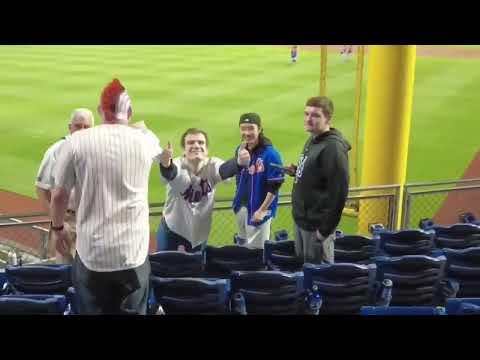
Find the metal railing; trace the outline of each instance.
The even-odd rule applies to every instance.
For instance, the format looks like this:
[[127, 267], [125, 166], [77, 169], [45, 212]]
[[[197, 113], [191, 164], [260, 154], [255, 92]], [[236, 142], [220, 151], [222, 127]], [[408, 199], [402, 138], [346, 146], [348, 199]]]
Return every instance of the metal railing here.
[[432, 183], [424, 183], [408, 184], [404, 186], [402, 221], [401, 228], [418, 228], [420, 220], [426, 218], [432, 218], [437, 224], [447, 225], [455, 223], [459, 221], [459, 216], [464, 212], [472, 212], [480, 216], [480, 179], [470, 179], [466, 180], [462, 180]]

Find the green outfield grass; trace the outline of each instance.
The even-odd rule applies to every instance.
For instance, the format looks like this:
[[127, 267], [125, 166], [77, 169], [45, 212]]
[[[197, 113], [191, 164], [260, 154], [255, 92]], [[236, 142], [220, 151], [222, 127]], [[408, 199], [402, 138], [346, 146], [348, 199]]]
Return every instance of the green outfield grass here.
[[[2, 103], [0, 110], [1, 167], [0, 188], [34, 197], [34, 181], [38, 166], [45, 150], [67, 132], [67, 120], [72, 110], [77, 107], [96, 109], [101, 90], [114, 77], [120, 78], [131, 95], [134, 108], [134, 121], [144, 120], [163, 142], [173, 141], [176, 156], [181, 153], [179, 142], [181, 133], [189, 127], [200, 127], [208, 132], [211, 140], [210, 154], [224, 158], [231, 157], [239, 141], [238, 120], [240, 113], [254, 111], [262, 115], [266, 136], [271, 138], [286, 163], [295, 162], [306, 138], [303, 128], [303, 106], [307, 98], [318, 93], [319, 73], [319, 53], [302, 51], [298, 65], [289, 64], [289, 48], [266, 46], [2, 46], [0, 61], [0, 96]], [[480, 110], [480, 103], [477, 99], [480, 89], [480, 68], [478, 60], [463, 60], [418, 58], [407, 182], [448, 180], [459, 178], [477, 150], [479, 129], [477, 115]], [[327, 91], [336, 104], [334, 124], [352, 141], [353, 126], [355, 63], [342, 63], [340, 57], [332, 54], [329, 58]], [[165, 188], [159, 182], [158, 168], [154, 167], [150, 181], [150, 201], [164, 201]], [[233, 184], [218, 186], [218, 196], [233, 196]], [[289, 178], [281, 192], [289, 192], [293, 183]]]

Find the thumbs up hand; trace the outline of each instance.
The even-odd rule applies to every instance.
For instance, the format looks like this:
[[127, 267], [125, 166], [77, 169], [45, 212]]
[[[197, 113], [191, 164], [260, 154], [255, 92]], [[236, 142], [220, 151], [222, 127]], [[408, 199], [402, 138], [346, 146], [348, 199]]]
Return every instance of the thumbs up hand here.
[[251, 160], [249, 151], [246, 148], [246, 143], [244, 142], [243, 141], [238, 150], [237, 158], [237, 162], [239, 166], [244, 167], [248, 167], [250, 163], [250, 159]]
[[160, 156], [160, 162], [163, 167], [168, 168], [171, 166], [172, 159], [173, 155], [173, 149], [170, 142], [167, 143], [167, 148], [165, 148]]

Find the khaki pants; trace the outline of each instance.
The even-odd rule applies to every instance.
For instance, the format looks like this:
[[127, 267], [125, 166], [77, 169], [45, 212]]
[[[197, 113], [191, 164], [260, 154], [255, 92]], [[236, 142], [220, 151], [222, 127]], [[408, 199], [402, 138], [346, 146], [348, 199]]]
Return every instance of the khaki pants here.
[[[57, 251], [55, 251], [56, 255], [56, 264], [72, 264], [75, 256], [76, 248], [75, 250], [76, 234], [76, 220], [75, 213], [68, 209], [65, 218], [64, 226], [70, 241], [71, 245], [67, 256], [64, 256]], [[51, 231], [49, 237], [49, 242], [51, 242]], [[57, 245], [52, 243], [53, 249]]]
[[270, 239], [271, 218], [267, 221], [258, 227], [254, 226], [248, 225], [248, 211], [246, 207], [241, 207], [239, 211], [236, 214], [238, 229], [238, 234], [241, 238], [246, 239], [246, 246], [252, 248], [263, 249], [265, 241]]
[[334, 263], [334, 247], [335, 233], [331, 234], [323, 240], [319, 240], [317, 237], [316, 232], [307, 231], [295, 226], [295, 251], [297, 256], [303, 258], [304, 262], [319, 264], [322, 263]]

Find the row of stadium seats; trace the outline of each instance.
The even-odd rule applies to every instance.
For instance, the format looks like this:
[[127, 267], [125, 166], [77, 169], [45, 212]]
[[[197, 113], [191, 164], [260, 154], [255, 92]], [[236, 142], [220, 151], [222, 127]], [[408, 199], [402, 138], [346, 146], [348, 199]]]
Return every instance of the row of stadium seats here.
[[[376, 265], [337, 264], [331, 265], [305, 264], [303, 272], [289, 273], [274, 271], [235, 271], [229, 279], [201, 278], [171, 278], [152, 275], [153, 312], [158, 312], [158, 304], [166, 314], [356, 314], [428, 314], [443, 313], [434, 305], [403, 306], [393, 303], [396, 297], [408, 297], [408, 285], [418, 286], [410, 291], [424, 291], [415, 295], [425, 299], [426, 289], [417, 280], [426, 274], [419, 271], [416, 281], [410, 281], [397, 275], [384, 272], [383, 276], [395, 279], [391, 282], [384, 280], [380, 286], [378, 281]], [[70, 267], [62, 265], [28, 266], [6, 268], [8, 293], [0, 297], [0, 314], [62, 314], [75, 313], [74, 304], [74, 291], [69, 280]], [[446, 299], [447, 314], [466, 314], [479, 313], [480, 299]], [[428, 276], [422, 279], [432, 278], [432, 272], [428, 271]], [[400, 293], [395, 296], [395, 289], [400, 289]], [[452, 310], [453, 303], [457, 307]], [[397, 288], [394, 281], [398, 281]]]
[[[424, 230], [389, 232], [379, 225], [372, 228], [373, 237], [345, 236], [338, 231], [336, 243], [336, 263], [331, 265], [304, 264], [295, 257], [293, 240], [267, 241], [264, 251], [235, 245], [218, 248], [207, 246], [202, 252], [191, 254], [176, 252], [162, 252], [150, 255], [152, 270], [152, 282], [151, 305], [161, 305], [169, 313], [180, 313], [194, 304], [200, 305], [203, 295], [187, 293], [189, 289], [206, 289], [205, 298], [224, 301], [225, 312], [249, 313], [316, 313], [321, 302], [321, 313], [358, 313], [361, 307], [367, 305], [387, 305], [391, 302], [392, 306], [434, 306], [445, 305], [445, 300], [450, 297], [480, 297], [480, 247], [468, 248], [463, 250], [447, 249], [436, 249], [431, 245], [438, 235], [459, 239], [479, 231], [480, 227], [474, 224], [458, 224], [448, 227], [442, 227], [423, 221]], [[64, 303], [74, 312], [74, 291], [71, 287], [69, 266], [60, 265], [12, 267], [0, 274], [0, 285], [8, 279], [1, 292], [12, 298], [25, 294], [43, 295], [50, 293], [65, 297], [65, 301], [59, 298], [54, 299], [59, 306]], [[386, 300], [382, 285], [387, 280], [393, 280], [393, 286]], [[363, 251], [371, 254], [363, 260], [352, 255]], [[276, 234], [276, 239], [288, 239], [288, 234], [284, 231]], [[412, 253], [416, 255], [390, 256], [400, 254], [406, 249], [407, 254]], [[32, 298], [27, 300], [33, 303], [46, 299]], [[206, 313], [219, 309], [206, 307]], [[216, 296], [212, 288], [221, 291]], [[175, 311], [173, 304], [181, 307]], [[237, 236], [234, 241], [241, 243]], [[417, 252], [427, 252], [420, 256]]]

